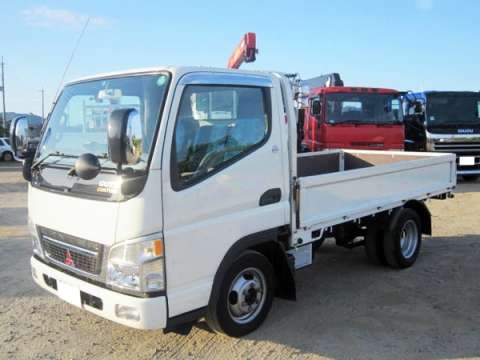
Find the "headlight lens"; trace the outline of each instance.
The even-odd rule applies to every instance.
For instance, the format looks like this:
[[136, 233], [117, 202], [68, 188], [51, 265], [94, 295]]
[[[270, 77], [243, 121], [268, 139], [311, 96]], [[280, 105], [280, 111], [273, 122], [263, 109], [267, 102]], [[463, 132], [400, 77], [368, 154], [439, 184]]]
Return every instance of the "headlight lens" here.
[[163, 290], [165, 286], [164, 271], [164, 263], [163, 240], [159, 239], [143, 241], [123, 243], [113, 247], [110, 251], [109, 255], [107, 275], [107, 285], [121, 289], [139, 292], [150, 292]]
[[32, 241], [33, 253], [43, 258], [43, 253], [37, 231], [35, 226], [33, 222], [29, 216], [28, 221], [28, 227], [30, 235], [32, 239]]

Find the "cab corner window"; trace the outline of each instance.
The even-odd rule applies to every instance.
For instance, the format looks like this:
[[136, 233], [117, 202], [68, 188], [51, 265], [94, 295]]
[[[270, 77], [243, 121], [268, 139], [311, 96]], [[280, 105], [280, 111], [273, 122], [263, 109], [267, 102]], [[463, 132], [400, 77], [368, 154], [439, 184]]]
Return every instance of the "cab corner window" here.
[[181, 100], [175, 127], [172, 156], [172, 184], [175, 189], [180, 189], [196, 183], [241, 158], [261, 145], [267, 138], [269, 131], [270, 123], [268, 107], [265, 101], [266, 89], [256, 87], [232, 86], [192, 85], [186, 87]]

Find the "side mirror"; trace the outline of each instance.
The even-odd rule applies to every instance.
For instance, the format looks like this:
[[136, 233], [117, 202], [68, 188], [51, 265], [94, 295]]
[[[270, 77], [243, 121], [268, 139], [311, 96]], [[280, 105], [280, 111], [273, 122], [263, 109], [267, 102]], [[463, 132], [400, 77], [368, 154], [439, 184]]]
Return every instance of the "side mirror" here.
[[131, 165], [136, 164], [140, 161], [143, 151], [143, 137], [141, 120], [139, 112], [135, 109], [129, 108], [114, 110], [111, 114], [108, 123], [107, 136], [108, 134], [108, 150], [110, 160], [117, 165], [120, 170], [123, 165]]
[[422, 114], [423, 112], [423, 103], [419, 101], [415, 101], [414, 104], [414, 110], [415, 114]]
[[43, 123], [37, 119], [27, 116], [21, 116], [12, 120], [10, 127], [10, 143], [15, 156], [18, 159], [24, 159], [30, 156], [33, 156], [39, 143]]
[[29, 117], [18, 117], [11, 121], [10, 132], [10, 142], [15, 158], [23, 160], [23, 176], [26, 181], [31, 181], [32, 176], [31, 173], [31, 168], [35, 152], [38, 145], [41, 131], [42, 123], [30, 123]]
[[319, 99], [313, 99], [311, 103], [311, 114], [314, 116], [320, 116], [321, 114], [322, 109], [321, 102]]
[[29, 134], [28, 123], [28, 119], [25, 117], [19, 117], [11, 121], [10, 132], [10, 141], [12, 149], [16, 158], [20, 159], [24, 159], [27, 155], [29, 147], [28, 145], [30, 139]]

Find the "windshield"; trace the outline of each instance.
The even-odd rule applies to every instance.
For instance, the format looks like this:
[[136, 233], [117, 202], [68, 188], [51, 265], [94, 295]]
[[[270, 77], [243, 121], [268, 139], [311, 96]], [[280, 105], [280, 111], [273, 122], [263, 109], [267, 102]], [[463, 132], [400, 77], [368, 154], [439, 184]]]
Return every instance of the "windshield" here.
[[157, 74], [153, 75], [143, 75], [95, 80], [66, 86], [56, 104], [47, 125], [36, 157], [40, 159], [50, 154], [55, 154], [59, 156], [49, 156], [44, 164], [72, 165], [78, 156], [84, 153], [91, 153], [97, 155], [102, 161], [102, 167], [115, 167], [108, 161], [107, 125], [111, 112], [117, 109], [128, 108], [136, 109], [140, 114], [144, 139], [143, 146], [143, 152], [140, 162], [134, 168], [140, 170], [146, 168], [154, 136], [169, 78], [168, 74]]
[[480, 125], [480, 95], [456, 94], [434, 94], [427, 97], [427, 107], [426, 111], [427, 115], [427, 120], [430, 125]]
[[362, 93], [336, 93], [326, 95], [326, 121], [330, 123], [344, 123], [387, 124], [398, 123], [402, 121], [401, 103], [398, 95], [394, 94]]

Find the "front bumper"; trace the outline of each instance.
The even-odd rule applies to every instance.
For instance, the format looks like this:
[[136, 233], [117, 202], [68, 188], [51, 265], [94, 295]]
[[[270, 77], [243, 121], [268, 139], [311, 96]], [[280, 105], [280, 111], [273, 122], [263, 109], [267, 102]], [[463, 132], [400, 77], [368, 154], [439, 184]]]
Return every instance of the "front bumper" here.
[[[432, 147], [429, 151], [449, 153], [454, 153], [457, 157], [457, 175], [480, 175], [480, 134], [443, 134], [431, 133], [427, 131], [426, 133], [427, 139], [427, 148]], [[462, 164], [462, 158], [469, 158], [468, 162]]]
[[480, 175], [480, 155], [476, 154], [468, 157], [473, 158], [473, 164], [471, 165], [463, 165], [459, 162], [462, 156], [457, 155], [457, 175]]
[[[107, 319], [123, 325], [139, 329], [161, 329], [166, 327], [167, 319], [167, 311], [166, 300], [164, 296], [149, 298], [139, 298], [132, 296], [119, 293], [87, 282], [59, 271], [31, 257], [32, 276], [35, 282], [41, 287], [69, 303]], [[127, 308], [128, 314], [124, 313]], [[118, 316], [123, 313], [123, 317]]]
[[472, 170], [465, 169], [463, 168], [459, 168], [457, 165], [457, 175], [480, 175], [480, 169]]

